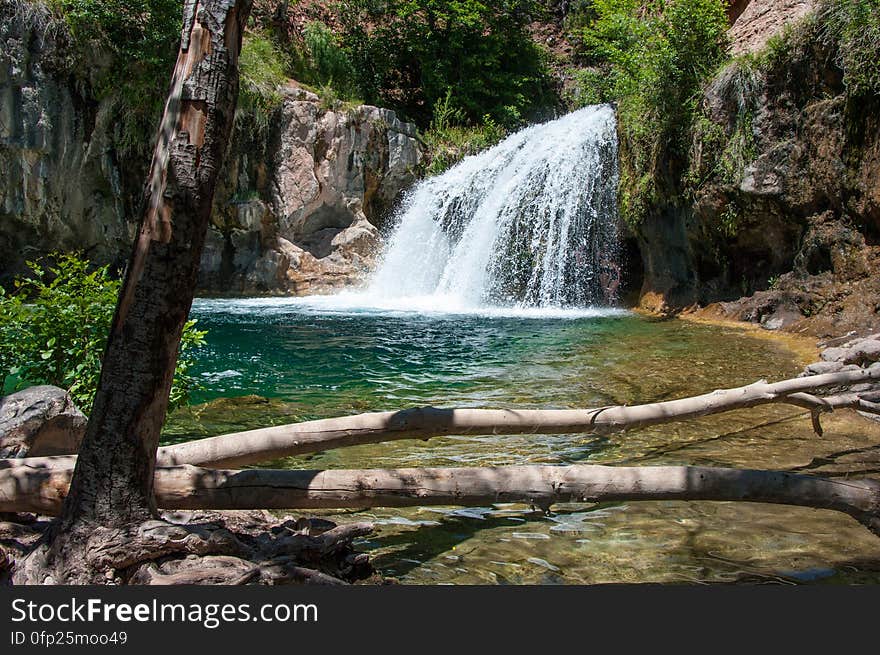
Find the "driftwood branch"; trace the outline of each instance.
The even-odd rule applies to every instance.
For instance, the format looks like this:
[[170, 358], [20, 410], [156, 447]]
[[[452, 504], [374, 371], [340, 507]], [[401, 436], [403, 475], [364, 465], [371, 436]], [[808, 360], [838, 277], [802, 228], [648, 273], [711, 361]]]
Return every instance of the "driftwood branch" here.
[[[880, 483], [872, 480], [841, 480], [774, 471], [682, 466], [615, 467], [595, 465], [548, 466], [530, 465], [497, 467], [306, 471], [300, 470], [221, 470], [184, 466], [157, 468], [155, 482], [158, 506], [169, 509], [291, 509], [391, 507], [441, 505], [481, 506], [496, 503], [523, 503], [546, 509], [558, 502], [642, 501], [661, 500], [765, 502], [835, 510], [851, 515], [880, 536]], [[33, 468], [23, 460], [6, 460], [0, 469], [0, 512], [27, 511], [53, 515], [59, 511], [72, 473], [69, 469]], [[349, 536], [360, 534], [356, 526]]]
[[[571, 433], [604, 434], [773, 403], [784, 403], [811, 411], [814, 430], [821, 436], [820, 414], [839, 409], [853, 409], [861, 412], [880, 415], [880, 391], [848, 392], [822, 397], [809, 393], [832, 387], [880, 379], [880, 364], [867, 369], [798, 378], [770, 384], [762, 381], [742, 387], [716, 391], [695, 397], [635, 406], [615, 406], [575, 410], [515, 410], [416, 408], [397, 411], [370, 413], [277, 426], [217, 436], [159, 448], [157, 456], [159, 466], [189, 465], [211, 467], [232, 467], [252, 465], [278, 458], [336, 448], [404, 439], [427, 439], [438, 436], [472, 434], [557, 434]], [[76, 455], [31, 458], [27, 460], [32, 467], [65, 469], [75, 466]]]
[[818, 414], [842, 408], [852, 408], [871, 413], [880, 413], [877, 405], [850, 393], [821, 398], [811, 394], [822, 389], [880, 379], [880, 364], [871, 368], [790, 379], [774, 383], [759, 382], [742, 387], [715, 391], [694, 397], [635, 406], [614, 406], [590, 409], [546, 410], [447, 409], [428, 407], [395, 411], [371, 413], [264, 428], [192, 441], [158, 449], [157, 460], [159, 466], [187, 464], [211, 467], [233, 467], [250, 465], [283, 457], [337, 448], [402, 439], [424, 439], [448, 435], [479, 434], [550, 434], [581, 433], [604, 434], [773, 403], [791, 404], [812, 411], [814, 429], [821, 435]]

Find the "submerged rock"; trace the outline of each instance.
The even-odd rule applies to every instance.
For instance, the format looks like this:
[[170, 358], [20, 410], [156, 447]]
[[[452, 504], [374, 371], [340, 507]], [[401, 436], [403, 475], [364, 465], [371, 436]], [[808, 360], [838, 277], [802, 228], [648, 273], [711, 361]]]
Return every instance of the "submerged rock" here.
[[76, 408], [69, 394], [64, 390], [54, 386], [45, 385], [31, 387], [0, 398], [0, 458], [20, 458], [32, 456], [44, 456], [76, 453], [84, 435], [87, 422], [85, 415]]

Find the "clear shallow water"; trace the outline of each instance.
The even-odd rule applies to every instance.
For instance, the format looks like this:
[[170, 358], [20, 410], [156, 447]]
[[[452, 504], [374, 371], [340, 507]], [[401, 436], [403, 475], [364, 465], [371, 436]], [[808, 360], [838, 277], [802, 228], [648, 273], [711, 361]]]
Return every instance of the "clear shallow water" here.
[[[737, 329], [674, 321], [652, 322], [621, 311], [466, 310], [424, 304], [411, 313], [402, 302], [373, 308], [361, 297], [286, 299], [197, 300], [192, 313], [210, 333], [196, 371], [205, 383], [193, 407], [173, 415], [165, 432], [167, 442], [293, 421], [417, 405], [505, 407], [581, 407], [662, 400], [767, 378], [779, 379], [795, 375], [802, 366], [782, 343], [755, 338]], [[603, 505], [560, 505], [547, 517], [522, 507], [380, 509], [357, 512], [327, 512], [337, 520], [373, 520], [378, 534], [363, 543], [384, 573], [412, 583], [730, 582], [734, 581], [827, 582], [880, 580], [880, 541], [848, 517], [831, 512], [743, 503], [658, 502]], [[880, 427], [845, 412], [825, 420], [826, 436], [818, 440], [801, 411], [782, 407], [768, 407], [599, 438], [578, 435], [476, 436], [397, 442], [330, 451], [272, 463], [273, 467], [354, 468], [413, 466], [470, 466], [527, 463], [709, 464], [797, 469], [826, 474], [875, 474], [880, 472]]]

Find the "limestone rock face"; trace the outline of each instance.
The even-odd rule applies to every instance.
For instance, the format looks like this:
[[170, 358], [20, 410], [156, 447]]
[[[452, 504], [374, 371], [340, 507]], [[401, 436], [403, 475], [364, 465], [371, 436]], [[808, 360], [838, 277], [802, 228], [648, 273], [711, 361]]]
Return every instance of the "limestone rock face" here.
[[0, 284], [23, 269], [25, 260], [53, 249], [81, 249], [101, 263], [124, 263], [134, 234], [127, 202], [137, 197], [142, 179], [133, 189], [125, 184], [123, 169], [109, 139], [112, 109], [80, 93], [77, 87], [58, 72], [65, 45], [63, 32], [46, 27], [52, 20], [44, 6], [27, 3], [31, 13], [26, 16], [13, 2], [0, 4], [0, 181]]
[[270, 134], [259, 145], [252, 144], [253, 136], [238, 130], [233, 146], [236, 154], [220, 190], [201, 266], [201, 287], [217, 294], [289, 293], [297, 295], [325, 293], [359, 282], [371, 270], [380, 248], [379, 226], [402, 191], [414, 181], [423, 154], [413, 125], [401, 122], [392, 111], [366, 105], [332, 110], [324, 107], [315, 94], [292, 85], [284, 90], [283, 101], [274, 115]]
[[76, 453], [84, 435], [87, 419], [74, 405], [68, 393], [57, 387], [45, 385], [32, 387], [0, 398], [0, 458], [21, 458], [31, 456], [44, 456]]
[[[876, 238], [880, 225], [880, 115], [871, 102], [848, 103], [842, 74], [831, 46], [811, 37], [790, 48], [773, 66], [757, 71], [734, 62], [722, 69], [706, 88], [702, 100], [703, 126], [691, 134], [691, 161], [677, 163], [687, 171], [690, 187], [661, 198], [649, 217], [634, 229], [645, 266], [640, 304], [647, 308], [667, 312], [709, 305], [707, 313], [759, 323], [769, 329], [795, 330], [821, 337], [834, 336], [856, 329], [880, 330], [880, 250]], [[759, 8], [783, 5], [754, 0], [743, 9], [737, 23]]]
[[[423, 153], [414, 126], [400, 121], [392, 111], [370, 106], [328, 108], [316, 95], [291, 83], [283, 91], [283, 100], [264, 126], [253, 125], [245, 117], [238, 119], [215, 196], [215, 206], [203, 256], [200, 283], [201, 291], [218, 294], [315, 293], [357, 282], [369, 271], [380, 245], [378, 229], [402, 191], [415, 180]], [[0, 172], [0, 285], [25, 270], [25, 262], [55, 250], [80, 250], [96, 263], [121, 268], [127, 261], [137, 227], [139, 203], [149, 160], [124, 156], [113, 132], [123, 109], [108, 101], [96, 101], [86, 82], [75, 81], [65, 66], [65, 28], [45, 29], [52, 16], [39, 4], [0, 1]], [[106, 64], [96, 52], [96, 70]]]
[[733, 54], [737, 55], [758, 50], [764, 46], [771, 37], [779, 32], [784, 26], [801, 18], [814, 8], [815, 0], [737, 0], [731, 4], [736, 8], [736, 16], [731, 25], [730, 32]]

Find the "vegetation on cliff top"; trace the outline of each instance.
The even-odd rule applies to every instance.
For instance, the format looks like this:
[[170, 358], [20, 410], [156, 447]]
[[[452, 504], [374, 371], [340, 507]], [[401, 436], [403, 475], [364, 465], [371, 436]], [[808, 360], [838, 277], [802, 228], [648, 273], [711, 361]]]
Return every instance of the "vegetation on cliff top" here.
[[[241, 57], [242, 97], [240, 113], [248, 125], [263, 130], [280, 99], [279, 87], [290, 77], [317, 92], [329, 109], [363, 101], [394, 109], [427, 132], [425, 142], [437, 145], [438, 156], [432, 165], [437, 170], [463, 156], [493, 143], [507, 130], [515, 128], [557, 103], [547, 67], [548, 54], [529, 34], [528, 27], [534, 19], [545, 18], [548, 4], [545, 0], [507, 0], [491, 3], [474, 0], [343, 0], [339, 2], [296, 3], [282, 11], [269, 1], [256, 12], [245, 38]], [[68, 55], [70, 69], [97, 98], [116, 102], [115, 140], [124, 155], [145, 158], [161, 108], [181, 29], [182, 0], [47, 0], [52, 12], [69, 33], [72, 46]], [[283, 31], [286, 15], [311, 11], [313, 15], [290, 34]]]
[[668, 168], [670, 163], [682, 159], [688, 144], [687, 132], [696, 111], [703, 82], [726, 58], [728, 21], [725, 0], [656, 0], [646, 3], [641, 0], [595, 0], [584, 10], [589, 16], [575, 32], [583, 62], [590, 67], [581, 74], [581, 102], [617, 101], [623, 160], [621, 170], [621, 212], [629, 223], [638, 223], [667, 190], [668, 178], [678, 173]]
[[[318, 92], [328, 109], [363, 101], [392, 108], [419, 125], [430, 152], [427, 173], [438, 173], [462, 157], [494, 144], [507, 132], [561, 103], [552, 79], [553, 56], [534, 34], [534, 25], [554, 23], [574, 46], [572, 74], [576, 84], [564, 94], [570, 108], [593, 102], [617, 102], [621, 141], [620, 210], [633, 226], [671, 197], [680, 197], [707, 175], [735, 179], [755, 153], [751, 113], [747, 105], [764, 71], [789, 58], [794, 44], [806, 37], [832, 51], [852, 97], [880, 94], [880, 73], [876, 64], [880, 50], [880, 0], [825, 1], [803, 25], [772, 39], [763, 53], [741, 57], [721, 73], [732, 92], [743, 96], [742, 112], [731, 130], [712, 123], [700, 107], [705, 87], [731, 59], [728, 53], [726, 0], [580, 0], [568, 3], [561, 15], [550, 0], [506, 0], [492, 4], [475, 0], [342, 0], [335, 2], [300, 2], [285, 11], [306, 15], [305, 23], [286, 33], [279, 9], [270, 1], [257, 13], [242, 49], [242, 114], [256, 129], [265, 129], [281, 97], [278, 89], [289, 76]], [[118, 99], [117, 143], [129, 155], [146, 150], [158, 115], [180, 28], [180, 0], [49, 0], [74, 37], [74, 55], [99, 96]], [[721, 231], [731, 234], [736, 230], [735, 207], [730, 210]]]
[[115, 102], [120, 120], [114, 122], [115, 141], [122, 153], [135, 156], [146, 151], [152, 139], [167, 89], [169, 73], [173, 64], [180, 36], [182, 17], [182, 0], [48, 0], [47, 5], [69, 30], [71, 47], [68, 57], [71, 71], [89, 86], [97, 99], [106, 99]]
[[[880, 98], [880, 76], [876, 63], [880, 55], [880, 0], [835, 0], [821, 3], [816, 11], [771, 37], [763, 50], [736, 57], [707, 82], [707, 95], [714, 95], [731, 110], [724, 125], [712, 119], [710, 102], [702, 102], [690, 128], [689, 170], [681, 186], [687, 194], [710, 182], [735, 189], [745, 175], [747, 167], [767, 148], [771, 135], [757, 132], [755, 118], [764, 94], [778, 95], [782, 87], [792, 94], [791, 102], [801, 107], [835, 93], [841, 94], [852, 118]], [[717, 226], [723, 236], [733, 237], [740, 228], [742, 210], [735, 199], [730, 197]], [[766, 142], [759, 148], [759, 140]]]
[[[582, 68], [574, 73], [578, 84], [572, 95], [575, 104], [609, 101], [618, 103], [621, 150], [620, 204], [622, 216], [634, 226], [659, 207], [681, 198], [707, 178], [732, 182], [741, 179], [744, 169], [757, 155], [753, 126], [754, 107], [764, 78], [773, 70], [789, 70], [792, 62], [817, 47], [825, 48], [840, 68], [849, 98], [880, 95], [880, 69], [875, 65], [880, 55], [880, 0], [826, 0], [804, 20], [772, 38], [762, 51], [733, 59], [728, 52], [726, 1], [717, 0], [591, 0], [578, 3], [567, 20]], [[707, 115], [704, 97], [709, 84], [738, 106], [733, 125], [718, 125]], [[720, 232], [731, 237], [737, 230], [737, 209], [733, 204], [721, 215]]]
[[549, 91], [544, 54], [528, 33], [527, 26], [541, 11], [542, 3], [531, 0], [505, 0], [489, 3], [472, 0], [389, 0], [368, 2], [344, 0], [340, 4], [341, 42], [349, 58], [365, 100], [394, 108], [424, 127], [430, 123], [436, 106], [453, 91], [448, 103], [457, 116], [470, 124], [480, 123], [486, 116], [506, 127], [516, 126], [547, 103]]

